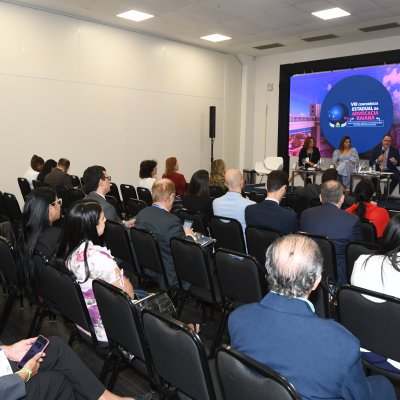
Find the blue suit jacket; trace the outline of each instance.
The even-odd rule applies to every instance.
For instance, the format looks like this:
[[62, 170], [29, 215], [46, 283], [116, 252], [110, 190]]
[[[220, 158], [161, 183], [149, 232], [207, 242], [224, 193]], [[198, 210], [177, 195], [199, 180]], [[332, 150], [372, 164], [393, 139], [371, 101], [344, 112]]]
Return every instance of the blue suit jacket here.
[[334, 242], [336, 253], [339, 281], [344, 284], [346, 280], [346, 259], [345, 254], [347, 243], [354, 241], [362, 241], [360, 219], [355, 215], [351, 214], [339, 209], [335, 204], [323, 204], [322, 206], [310, 208], [304, 211], [301, 216], [301, 230], [311, 234], [327, 236]]
[[[398, 149], [394, 147], [390, 147], [389, 150], [388, 154], [387, 169], [389, 172], [398, 172], [397, 167], [397, 165], [400, 165], [400, 157]], [[379, 165], [376, 165], [375, 161], [382, 153], [382, 147], [381, 145], [375, 149], [374, 150], [369, 161], [369, 165], [374, 167], [377, 170], [379, 170]], [[393, 157], [397, 160], [397, 164], [395, 165], [388, 160]]]
[[360, 358], [359, 341], [342, 326], [334, 321], [320, 318], [314, 314], [307, 303], [299, 299], [288, 298], [271, 292], [259, 304], [250, 304], [240, 307], [231, 314], [228, 327], [231, 338], [231, 346], [263, 364], [268, 366], [281, 373], [293, 383], [304, 399], [371, 399], [369, 385], [364, 374]]
[[298, 231], [297, 215], [293, 211], [279, 206], [275, 201], [266, 199], [261, 203], [248, 206], [245, 210], [245, 215], [246, 225], [258, 226], [283, 233], [292, 233]]

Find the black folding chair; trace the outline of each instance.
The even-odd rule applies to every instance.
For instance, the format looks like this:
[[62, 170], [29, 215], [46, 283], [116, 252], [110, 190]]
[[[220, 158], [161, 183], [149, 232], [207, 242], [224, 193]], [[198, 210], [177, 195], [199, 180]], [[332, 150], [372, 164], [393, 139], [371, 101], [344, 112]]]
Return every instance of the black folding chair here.
[[125, 184], [120, 184], [120, 189], [122, 196], [123, 201], [126, 207], [129, 198], [137, 199], [137, 193], [135, 188], [133, 185]]
[[217, 198], [222, 196], [225, 194], [226, 190], [225, 190], [219, 186], [210, 185], [209, 188], [209, 194], [211, 198]]
[[81, 182], [78, 176], [74, 175], [69, 175], [71, 176], [73, 188], [77, 188], [77, 189], [81, 187]]
[[376, 249], [379, 248], [377, 244], [370, 243], [366, 243], [350, 242], [346, 247], [346, 267], [347, 283], [351, 284], [350, 281], [355, 262], [361, 255], [368, 254], [373, 254]]
[[110, 195], [105, 195], [107, 202], [111, 204], [115, 209], [117, 213], [117, 214], [122, 221], [122, 214], [121, 210], [120, 205], [115, 197]]
[[9, 220], [8, 211], [6, 207], [4, 196], [4, 195], [0, 190], [0, 217], [1, 222], [8, 220]]
[[183, 224], [185, 220], [189, 220], [193, 221], [193, 223], [192, 227], [194, 231], [194, 232], [198, 232], [203, 234], [204, 235], [208, 236], [209, 234], [206, 223], [204, 217], [202, 213], [198, 211], [191, 211], [183, 208], [176, 211], [176, 215], [180, 218]]
[[224, 346], [218, 350], [216, 359], [219, 377], [222, 386], [223, 400], [258, 400], [262, 399], [275, 400], [301, 400], [302, 397], [292, 384], [284, 377], [273, 369], [261, 364], [229, 346]]
[[143, 201], [149, 206], [151, 206], [153, 202], [152, 195], [149, 189], [147, 188], [142, 187], [138, 187], [136, 188], [138, 199], [139, 199]]
[[3, 193], [4, 204], [7, 211], [7, 215], [10, 221], [18, 225], [20, 224], [22, 217], [22, 213], [17, 199], [15, 195], [10, 193]]
[[71, 205], [77, 201], [78, 201], [84, 198], [85, 196], [85, 195], [80, 189], [70, 188], [68, 191], [70, 202]]
[[28, 180], [25, 178], [19, 177], [18, 179], [17, 177], [19, 187], [21, 191], [22, 196], [25, 202], [27, 196], [28, 196], [31, 191], [31, 189]]
[[230, 249], [242, 253], [246, 253], [246, 248], [241, 223], [235, 219], [226, 217], [216, 216], [211, 217], [210, 224], [210, 228], [212, 237], [216, 240], [215, 248], [223, 248]]
[[70, 194], [69, 193], [70, 189], [64, 186], [57, 185], [55, 188], [58, 197], [62, 199], [62, 210], [64, 215], [66, 211], [67, 211], [71, 204]]
[[153, 365], [160, 381], [165, 384], [160, 388], [163, 394], [171, 395], [171, 385], [176, 389], [178, 398], [202, 400], [216, 400], [215, 391], [210, 369], [207, 358], [205, 349], [198, 335], [184, 324], [170, 317], [154, 311], [144, 310], [142, 315], [144, 328], [146, 337], [150, 350]]
[[364, 241], [362, 242], [375, 244], [378, 243], [377, 233], [375, 225], [370, 221], [365, 219], [362, 219], [361, 224], [361, 231], [363, 240]]
[[147, 207], [147, 205], [144, 201], [132, 198], [129, 198], [125, 204], [126, 213], [128, 217], [135, 217], [143, 208]]
[[108, 196], [110, 196], [114, 197], [117, 202], [117, 211], [119, 211], [119, 214], [123, 215], [122, 214], [124, 210], [123, 203], [119, 192], [118, 187], [115, 183], [111, 182], [110, 183], [110, 191], [108, 194]]

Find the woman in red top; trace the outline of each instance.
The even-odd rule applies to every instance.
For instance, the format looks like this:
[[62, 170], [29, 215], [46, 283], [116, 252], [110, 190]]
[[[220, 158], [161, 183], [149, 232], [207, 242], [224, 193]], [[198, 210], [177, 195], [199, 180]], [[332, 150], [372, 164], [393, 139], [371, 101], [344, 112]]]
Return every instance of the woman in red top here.
[[182, 197], [186, 189], [187, 183], [183, 174], [178, 173], [179, 167], [179, 163], [175, 157], [171, 157], [166, 160], [166, 164], [165, 171], [162, 178], [166, 178], [171, 180], [175, 184], [175, 188], [176, 194]]
[[377, 206], [376, 203], [370, 201], [374, 192], [374, 189], [372, 185], [369, 181], [360, 181], [357, 185], [354, 191], [355, 199], [355, 204], [346, 209], [347, 212], [352, 213], [358, 215], [362, 219], [366, 219], [370, 221], [375, 225], [377, 233], [377, 237], [381, 238], [386, 227], [390, 219], [390, 217], [386, 209]]

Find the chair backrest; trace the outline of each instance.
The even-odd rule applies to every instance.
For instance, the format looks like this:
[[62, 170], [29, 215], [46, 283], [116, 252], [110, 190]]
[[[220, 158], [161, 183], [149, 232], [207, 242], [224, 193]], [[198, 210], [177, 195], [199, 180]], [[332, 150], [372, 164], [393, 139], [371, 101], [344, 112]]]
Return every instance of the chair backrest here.
[[120, 219], [122, 219], [122, 214], [119, 202], [118, 201], [114, 196], [110, 195], [105, 195], [107, 202], [111, 204], [115, 209]]
[[11, 243], [6, 237], [0, 236], [0, 271], [6, 279], [8, 283], [13, 285], [18, 286], [18, 282], [17, 267], [14, 249]]
[[297, 196], [294, 194], [286, 193], [285, 197], [282, 199], [281, 204], [282, 205], [291, 209], [295, 211], [298, 217], [300, 217], [301, 213], [306, 209], [308, 208], [308, 201], [305, 197], [301, 197]]
[[361, 230], [363, 241], [363, 242], [370, 243], [377, 243], [378, 241], [376, 228], [374, 224], [371, 221], [363, 219], [361, 222]]
[[[338, 314], [339, 322], [343, 325], [355, 336], [360, 340], [360, 346], [385, 357], [395, 360], [400, 360], [400, 346], [398, 346], [398, 340], [400, 329], [400, 299], [365, 289], [349, 285], [345, 285], [340, 290], [338, 294]], [[371, 296], [383, 302], [376, 302], [370, 300], [364, 296]]]
[[126, 227], [119, 223], [112, 221], [107, 220], [106, 223], [103, 238], [107, 247], [111, 252], [112, 256], [119, 258], [123, 262], [124, 268], [128, 269], [132, 273], [138, 276], [139, 274], [137, 269], [132, 246], [129, 233]]
[[217, 304], [216, 293], [212, 277], [212, 271], [209, 262], [208, 254], [203, 250], [199, 244], [185, 239], [177, 238], [171, 238], [171, 250], [180, 289], [183, 290], [183, 281], [191, 283], [189, 290], [193, 295], [201, 300], [211, 303]]
[[3, 195], [5, 207], [7, 211], [7, 215], [9, 218], [11, 222], [19, 224], [21, 222], [22, 216], [21, 208], [20, 207], [17, 199], [14, 194], [8, 193], [3, 193]]
[[311, 234], [303, 232], [298, 232], [298, 233], [309, 237], [315, 241], [318, 245], [320, 249], [324, 259], [323, 264], [323, 270], [322, 275], [325, 279], [328, 277], [334, 279], [337, 283], [337, 265], [335, 248], [333, 243], [331, 239], [325, 236]]
[[257, 400], [261, 399], [276, 400], [301, 400], [301, 396], [291, 383], [279, 373], [268, 367], [261, 364], [240, 352], [228, 346], [223, 346], [218, 351], [216, 356], [218, 373], [221, 383], [224, 400]]
[[149, 377], [151, 375], [151, 370], [149, 363], [149, 358], [147, 346], [144, 335], [140, 312], [135, 307], [128, 294], [122, 290], [102, 280], [93, 280], [93, 289], [105, 331], [111, 346], [120, 346], [141, 361], [147, 365]]
[[354, 266], [355, 261], [363, 254], [373, 254], [375, 249], [376, 250], [378, 246], [377, 244], [367, 243], [350, 242], [346, 247], [346, 269], [347, 281], [350, 285], [350, 280]]
[[108, 195], [112, 196], [117, 200], [120, 205], [121, 203], [121, 198], [119, 192], [118, 187], [114, 182], [110, 182], [110, 193], [109, 191]]
[[394, 216], [399, 214], [400, 212], [400, 210], [397, 210], [386, 208], [389, 214], [390, 218], [392, 218]]
[[162, 276], [166, 288], [170, 287], [159, 246], [158, 241], [154, 234], [149, 230], [133, 227], [130, 231], [132, 243], [138, 264], [138, 271], [140, 271], [141, 276], [148, 277], [145, 270], [149, 270], [157, 274]]
[[212, 237], [216, 240], [215, 248], [224, 248], [233, 250], [242, 253], [246, 253], [246, 249], [243, 234], [242, 227], [239, 221], [235, 219], [226, 217], [218, 216], [213, 216], [210, 220], [210, 228]]
[[8, 215], [8, 210], [7, 210], [4, 198], [4, 194], [0, 191], [0, 216], [2, 216], [2, 220], [4, 220], [4, 217], [9, 218]]
[[204, 235], [208, 236], [209, 234], [208, 229], [207, 231], [205, 220], [203, 214], [199, 211], [191, 211], [183, 208], [178, 210], [177, 210], [176, 214], [180, 219], [183, 224], [185, 220], [192, 220], [193, 222], [192, 229], [193, 227], [194, 232], [199, 232], [203, 234]]
[[152, 195], [149, 189], [144, 187], [137, 187], [137, 190], [136, 188], [138, 199], [139, 199], [143, 201], [149, 206], [151, 206], [153, 202]]
[[135, 217], [143, 208], [147, 207], [147, 205], [144, 201], [132, 198], [129, 198], [125, 204], [126, 211], [127, 215], [131, 217]]
[[331, 318], [331, 315], [335, 312], [331, 311], [330, 296], [328, 287], [326, 282], [321, 281], [317, 288], [313, 291], [311, 293], [309, 297], [309, 301], [314, 305], [315, 310], [315, 314], [322, 318]]
[[265, 266], [265, 257], [267, 248], [277, 239], [282, 236], [281, 233], [263, 228], [259, 227], [251, 226], [247, 226], [245, 231], [246, 235], [247, 249], [247, 253], [255, 257], [261, 266]]
[[251, 193], [250, 191], [249, 199], [257, 203], [260, 203], [264, 201], [265, 199], [265, 193], [263, 193], [252, 191]]
[[120, 184], [120, 189], [123, 201], [126, 207], [129, 198], [138, 199], [136, 190], [134, 186], [129, 184]]
[[72, 180], [72, 184], [74, 188], [80, 188], [81, 186], [81, 182], [78, 176], [74, 175], [70, 175], [70, 176]]
[[210, 185], [209, 188], [209, 193], [210, 197], [215, 198], [217, 198], [223, 196], [225, 192], [223, 188], [219, 186]]
[[221, 248], [216, 251], [215, 260], [215, 265], [220, 289], [221, 295], [225, 301], [228, 299], [237, 303], [242, 304], [252, 303], [261, 301], [267, 291], [267, 283], [265, 277], [266, 271], [261, 268], [254, 257], [241, 253], [235, 252]]
[[264, 165], [267, 170], [269, 170], [269, 172], [276, 170], [282, 170], [284, 165], [283, 158], [281, 157], [271, 156], [267, 156], [264, 160]]
[[69, 194], [69, 190], [67, 187], [59, 185], [58, 184], [55, 188], [58, 197], [62, 199], [62, 208], [64, 212], [70, 207], [71, 203], [70, 195]]
[[31, 189], [29, 183], [27, 179], [22, 177], [19, 177], [17, 178], [19, 187], [24, 201], [31, 191]]
[[70, 202], [72, 204], [77, 201], [82, 199], [86, 196], [85, 195], [80, 189], [70, 188], [68, 191]]
[[33, 179], [35, 180], [32, 180], [32, 184], [34, 189], [38, 188], [43, 186], [43, 183], [41, 181], [37, 180]]
[[184, 324], [172, 318], [153, 311], [145, 310], [142, 315], [144, 328], [156, 374], [164, 381], [172, 385], [177, 389], [178, 393], [182, 392], [184, 396], [197, 400], [212, 400], [216, 399], [215, 392], [208, 363], [205, 349], [198, 335]]

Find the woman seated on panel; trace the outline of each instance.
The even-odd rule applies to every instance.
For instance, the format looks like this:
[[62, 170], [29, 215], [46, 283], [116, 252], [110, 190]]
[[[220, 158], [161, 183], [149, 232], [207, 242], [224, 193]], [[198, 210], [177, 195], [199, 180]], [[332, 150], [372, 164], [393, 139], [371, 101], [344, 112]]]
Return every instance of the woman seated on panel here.
[[139, 174], [140, 178], [138, 185], [138, 187], [143, 187], [149, 189], [151, 193], [153, 185], [156, 180], [157, 170], [157, 162], [154, 160], [145, 160], [141, 162]]
[[207, 225], [213, 213], [212, 208], [212, 200], [209, 195], [209, 175], [208, 171], [204, 170], [199, 170], [194, 173], [192, 177], [188, 186], [188, 190], [185, 194], [183, 201], [183, 207], [191, 211], [197, 211], [201, 212]]
[[299, 166], [310, 167], [315, 167], [318, 162], [319, 162], [320, 158], [320, 154], [319, 149], [315, 146], [314, 145], [314, 139], [310, 136], [308, 136], [304, 141], [303, 146], [299, 153]]
[[335, 150], [332, 157], [332, 161], [339, 173], [342, 177], [342, 181], [343, 185], [347, 188], [350, 183], [350, 178], [355, 168], [359, 163], [359, 156], [357, 150], [353, 147], [351, 147], [351, 139], [349, 136], [343, 136], [340, 142], [339, 148]]
[[390, 217], [386, 209], [377, 206], [376, 203], [371, 201], [374, 191], [373, 185], [370, 181], [366, 180], [361, 180], [356, 186], [354, 191], [355, 201], [353, 205], [345, 210], [350, 213], [355, 214], [361, 218], [359, 219], [364, 219], [368, 220], [372, 222], [376, 228], [378, 238], [381, 238], [384, 230], [389, 222]]
[[[391, 218], [384, 232], [377, 251], [372, 255], [362, 255], [356, 260], [351, 277], [351, 284], [360, 287], [392, 296], [400, 298], [400, 215], [396, 215]], [[362, 351], [362, 357], [378, 367], [396, 373], [400, 373], [400, 363], [392, 360], [387, 360], [386, 358], [376, 354]], [[382, 301], [368, 297], [370, 301], [380, 302]]]
[[225, 177], [226, 167], [224, 162], [222, 159], [212, 160], [211, 168], [210, 185], [215, 186], [221, 187], [225, 192], [226, 189], [225, 184], [225, 180], [224, 175]]
[[36, 272], [35, 265], [32, 258], [35, 250], [41, 252], [47, 259], [51, 260], [57, 252], [59, 242], [61, 234], [61, 229], [53, 225], [60, 219], [62, 200], [58, 198], [55, 190], [49, 187], [42, 187], [32, 190], [26, 199], [24, 206], [19, 236], [17, 245], [18, 267], [18, 273], [21, 280], [28, 293], [32, 294], [34, 291], [33, 285]]
[[[82, 291], [94, 328], [97, 339], [101, 342], [107, 342], [107, 337], [102, 323], [97, 305], [92, 288], [92, 281], [95, 279], [101, 279], [123, 290], [132, 298], [134, 298], [134, 291], [130, 282], [124, 275], [123, 271], [119, 268], [110, 252], [107, 248], [100, 245], [99, 237], [104, 233], [106, 219], [101, 206], [98, 202], [88, 199], [84, 199], [75, 203], [69, 210], [66, 216], [63, 233], [60, 245], [59, 256], [65, 260], [65, 266], [74, 273], [81, 287]], [[80, 328], [84, 333], [89, 333]]]
[[178, 173], [179, 167], [179, 163], [175, 157], [171, 157], [166, 160], [165, 172], [161, 178], [166, 178], [171, 180], [175, 185], [176, 194], [183, 198], [183, 196], [187, 186], [187, 183], [183, 174]]

